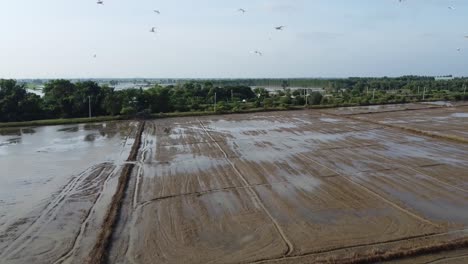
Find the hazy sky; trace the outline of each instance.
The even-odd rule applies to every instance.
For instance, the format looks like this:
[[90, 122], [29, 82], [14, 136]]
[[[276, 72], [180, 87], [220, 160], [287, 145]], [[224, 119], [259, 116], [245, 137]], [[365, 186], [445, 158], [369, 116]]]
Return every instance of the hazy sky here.
[[[193, 0], [105, 0], [104, 6], [97, 5], [95, 0], [0, 0], [0, 78], [150, 77], [194, 77], [198, 78], [217, 77], [322, 77], [424, 75], [441, 75], [450, 74], [468, 76], [468, 39], [463, 37], [468, 33], [468, 0], [406, 0], [401, 3], [397, 0]], [[274, 26], [287, 25], [284, 31], [275, 31]], [[265, 53], [262, 57], [252, 54], [255, 49]], [[159, 28], [156, 35], [149, 32], [152, 26]], [[246, 8], [247, 14], [237, 13], [238, 8]], [[153, 9], [161, 10], [161, 15], [155, 15]]]

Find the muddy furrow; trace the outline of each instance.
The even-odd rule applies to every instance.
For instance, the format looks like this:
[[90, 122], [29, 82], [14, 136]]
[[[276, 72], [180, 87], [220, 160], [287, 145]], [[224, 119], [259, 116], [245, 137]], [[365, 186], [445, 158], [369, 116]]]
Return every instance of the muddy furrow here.
[[417, 129], [411, 127], [394, 124], [392, 124], [376, 121], [371, 120], [354, 116], [347, 115], [343, 115], [319, 111], [321, 114], [333, 116], [341, 118], [348, 119], [355, 121], [364, 122], [376, 125], [380, 125], [382, 126], [400, 130], [411, 133], [417, 135], [422, 135], [434, 138], [450, 141], [452, 142], [468, 144], [468, 139], [452, 135], [446, 134], [440, 134], [429, 131]]
[[81, 173], [70, 181], [69, 183], [65, 185], [63, 190], [51, 201], [37, 218], [33, 221], [29, 227], [25, 230], [12, 242], [9, 245], [3, 252], [0, 256], [0, 259], [5, 259], [9, 258], [17, 253], [23, 249], [39, 234], [46, 224], [50, 222], [54, 218], [56, 214], [65, 202], [67, 196], [71, 194], [75, 188], [81, 184], [85, 177], [85, 175], [89, 175], [98, 170], [103, 168], [99, 167], [103, 164], [101, 164], [94, 166]]
[[231, 190], [240, 190], [258, 187], [263, 186], [272, 186], [276, 184], [278, 184], [289, 183], [289, 182], [285, 180], [286, 181], [280, 181], [273, 183], [256, 184], [236, 187], [236, 186], [232, 187], [228, 187], [222, 188], [203, 191], [195, 192], [184, 193], [180, 194], [168, 195], [155, 198], [149, 200], [141, 203], [136, 206], [135, 208], [144, 207], [149, 204], [151, 203], [160, 201], [179, 197], [192, 196], [201, 196], [207, 194]]
[[439, 227], [440, 226], [408, 210], [389, 200], [375, 192], [366, 187], [360, 183], [351, 179], [351, 178], [346, 176], [330, 167], [323, 164], [303, 154], [298, 154], [299, 156], [316, 164], [332, 171], [338, 175], [341, 175], [343, 179], [357, 186], [368, 193], [382, 201], [386, 203], [400, 211], [420, 221], [433, 226], [435, 227]]
[[[81, 225], [80, 229], [77, 235], [76, 235], [71, 247], [69, 251], [65, 252], [58, 260], [53, 263], [56, 264], [62, 263], [70, 259], [75, 252], [79, 244], [91, 218], [92, 214], [95, 209], [96, 204], [99, 202], [103, 194], [104, 187], [112, 176], [118, 169], [119, 168], [114, 168], [113, 170], [109, 172], [105, 179], [103, 184], [99, 191], [99, 195], [98, 196], [93, 203], [93, 205], [88, 211], [85, 219]], [[108, 172], [104, 170], [99, 177], [105, 172]]]
[[[435, 244], [422, 246], [411, 248], [402, 248], [390, 249], [384, 252], [383, 251], [376, 255], [364, 254], [355, 259], [338, 259], [331, 257], [326, 257], [328, 255], [345, 250], [345, 252], [355, 255], [353, 252], [359, 249], [366, 248], [372, 246], [384, 246], [384, 248], [388, 245], [400, 242], [405, 242], [414, 240], [435, 238], [454, 235], [458, 233], [467, 233], [468, 229], [461, 229], [441, 233], [421, 235], [385, 241], [349, 246], [317, 251], [298, 255], [278, 258], [260, 260], [250, 263], [253, 264], [260, 264], [273, 263], [287, 261], [292, 261], [292, 263], [303, 263], [304, 260], [307, 263], [307, 257], [315, 257], [323, 259], [323, 261], [314, 261], [313, 263], [344, 263], [348, 264], [371, 263], [378, 263], [382, 261], [387, 261], [401, 259], [407, 257], [414, 257], [421, 256], [433, 253], [440, 253], [445, 251], [449, 251], [467, 248], [468, 240], [464, 238]], [[431, 247], [432, 252], [422, 254], [405, 256], [405, 257], [393, 255], [392, 258], [371, 261], [367, 262], [369, 257], [382, 257], [386, 255], [394, 254], [401, 255], [403, 251], [409, 252], [414, 250], [416, 251], [422, 247], [426, 248]], [[324, 258], [320, 256], [325, 254]], [[359, 261], [357, 262], [349, 262], [351, 261]], [[418, 241], [414, 241], [415, 244]], [[353, 249], [354, 251], [348, 251]], [[371, 253], [375, 254], [376, 252]]]
[[[151, 146], [146, 137], [145, 135], [145, 139], [143, 141], [143, 145], [141, 149], [141, 154], [140, 158], [137, 163], [138, 165], [138, 169], [136, 177], [136, 181], [135, 188], [133, 196], [133, 201], [132, 206], [134, 210], [138, 205], [138, 197], [142, 176], [143, 178], [144, 171], [143, 166], [146, 159], [147, 152], [151, 150]], [[148, 130], [148, 123], [147, 126], [146, 124], [147, 128], [146, 130]]]
[[445, 257], [435, 260], [428, 262], [425, 263], [428, 264], [433, 264], [444, 263], [448, 263], [448, 261], [452, 261], [459, 260], [463, 259], [468, 258], [468, 254], [466, 254], [462, 255], [453, 257]]
[[274, 225], [276, 229], [282, 238], [287, 248], [283, 256], [287, 256], [291, 255], [294, 250], [294, 247], [291, 241], [287, 237], [284, 231], [277, 221], [268, 210], [264, 204], [261, 200], [259, 196], [253, 188], [249, 187], [249, 183], [245, 177], [238, 169], [235, 165], [230, 159], [228, 155], [220, 145], [218, 142], [216, 142], [210, 133], [206, 128], [202, 121], [198, 120], [201, 126], [204, 131], [209, 137], [217, 145], [218, 149], [222, 152], [225, 157], [226, 161], [230, 164], [233, 169], [247, 188], [246, 189], [250, 194], [254, 203], [261, 207], [270, 219]]
[[[110, 244], [114, 226], [116, 224], [120, 208], [126, 189], [130, 176], [135, 164], [125, 164], [119, 179], [116, 192], [113, 197], [109, 208], [104, 219], [100, 233], [98, 234], [96, 243], [92, 249], [86, 261], [89, 264], [98, 264], [106, 262], [107, 252]], [[137, 159], [139, 149], [141, 144], [143, 131], [146, 123], [143, 120], [139, 125], [134, 144], [132, 147], [130, 154], [127, 161], [136, 161]]]
[[438, 109], [445, 108], [445, 106], [431, 106], [429, 107], [417, 109], [412, 109], [408, 108], [402, 109], [392, 110], [380, 112], [369, 112], [355, 113], [344, 115], [347, 116], [366, 115], [370, 115], [378, 113], [391, 113], [400, 112], [419, 111], [435, 109]]
[[[442, 181], [421, 171], [420, 171], [413, 167], [406, 164], [404, 164], [400, 163], [399, 166], [406, 168], [420, 174], [437, 183], [452, 189], [467, 193], [468, 193], [468, 190]], [[366, 147], [372, 147], [373, 145], [366, 146], [362, 145], [358, 145], [349, 140], [344, 139], [349, 145], [352, 145], [341, 149], [348, 149]], [[390, 163], [391, 164], [395, 162], [391, 160], [385, 156], [375, 152], [372, 152], [372, 155], [380, 158]], [[426, 165], [420, 167], [428, 167], [440, 165], [443, 163], [436, 163], [434, 164]], [[406, 143], [403, 140], [402, 144]], [[330, 148], [331, 150], [334, 148]]]

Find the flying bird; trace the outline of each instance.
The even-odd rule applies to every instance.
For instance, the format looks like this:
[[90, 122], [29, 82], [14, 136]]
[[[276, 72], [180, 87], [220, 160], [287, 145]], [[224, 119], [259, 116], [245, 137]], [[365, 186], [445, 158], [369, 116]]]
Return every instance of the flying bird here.
[[97, 55], [95, 54], [94, 53], [93, 58], [97, 58]]
[[277, 26], [279, 27], [275, 27], [275, 29], [280, 31], [284, 29], [286, 27], [284, 26]]
[[159, 15], [160, 13], [160, 11], [158, 10], [153, 10], [154, 12], [155, 13]]
[[244, 13], [247, 11], [245, 9], [241, 8], [237, 10], [239, 11], [237, 12], [241, 12]]
[[102, 0], [98, 0], [97, 3], [99, 5], [104, 5], [104, 1]]
[[150, 31], [152, 33], [156, 33], [156, 27], [152, 27]]
[[448, 9], [453, 10], [455, 10], [455, 8], [451, 6], [449, 6]]
[[254, 54], [260, 55], [258, 56], [263, 56], [263, 53], [257, 50], [256, 51], [255, 49]]
[[461, 48], [457, 48], [457, 51], [460, 52], [461, 50]]
[[466, 38], [468, 38], [468, 34], [467, 36], [463, 36]]

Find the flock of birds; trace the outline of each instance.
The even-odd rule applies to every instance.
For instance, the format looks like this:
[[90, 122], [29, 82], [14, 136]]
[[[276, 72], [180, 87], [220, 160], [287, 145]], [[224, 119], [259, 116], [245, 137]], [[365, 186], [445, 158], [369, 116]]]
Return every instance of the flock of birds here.
[[[286, 26], [282, 25], [281, 26], [277, 26], [273, 28], [278, 31], [282, 31]], [[254, 50], [253, 53], [260, 56], [263, 56], [263, 52], [262, 52], [258, 50]], [[246, 9], [240, 8], [239, 7], [238, 12], [244, 14], [248, 11]], [[150, 33], [157, 33], [157, 29], [156, 27], [152, 27], [150, 30]], [[97, 0], [97, 4], [100, 5], [104, 5], [104, 0]], [[153, 12], [159, 15], [162, 13], [158, 10], [153, 10]], [[451, 6], [448, 6], [448, 9], [451, 10], [455, 10], [455, 7]], [[461, 50], [461, 48], [457, 48], [457, 51], [460, 52]], [[401, 3], [406, 0], [399, 0], [400, 4]], [[468, 35], [464, 36], [464, 37], [468, 39]], [[95, 53], [94, 58], [98, 57], [97, 56]]]
[[[274, 27], [275, 30], [280, 31], [284, 30], [286, 26], [282, 25]], [[260, 56], [263, 56], [263, 52], [262, 52], [258, 50], [254, 50], [253, 53]], [[246, 9], [240, 8], [239, 7], [238, 12], [244, 14], [248, 11]], [[152, 27], [149, 32], [152, 33], [157, 33], [157, 29], [156, 27]], [[97, 0], [96, 4], [97, 3], [99, 5], [104, 5], [104, 0]], [[153, 12], [159, 15], [162, 13], [158, 10], [153, 10]], [[97, 58], [97, 56], [96, 54], [92, 57]]]

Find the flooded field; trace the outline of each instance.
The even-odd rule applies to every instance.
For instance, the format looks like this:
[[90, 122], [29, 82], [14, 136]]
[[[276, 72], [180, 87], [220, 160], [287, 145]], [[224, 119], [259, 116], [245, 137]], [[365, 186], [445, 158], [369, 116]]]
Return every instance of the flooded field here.
[[468, 131], [466, 123], [468, 122], [468, 106], [460, 106], [458, 107], [452, 107], [418, 111], [415, 111], [410, 115], [404, 112], [397, 112], [389, 114], [382, 114], [382, 113], [366, 116], [361, 118], [388, 124], [398, 124], [403, 127], [407, 127], [418, 130], [425, 131], [435, 134], [445, 136], [443, 135], [467, 139], [468, 142]]
[[128, 154], [128, 150], [133, 143], [133, 132], [135, 124], [128, 122], [109, 123], [4, 129], [0, 130], [0, 166], [3, 170], [0, 174], [0, 263], [7, 263], [52, 263], [62, 257], [68, 258], [67, 254], [76, 249], [78, 240], [92, 239], [93, 235], [87, 236], [84, 231], [91, 233], [96, 231], [86, 229], [83, 223], [91, 227], [101, 212], [91, 212], [91, 210], [105, 210], [113, 192], [113, 179]]
[[[424, 128], [462, 134], [468, 130], [467, 106], [451, 106], [412, 104], [380, 107], [300, 111], [206, 117], [178, 118], [146, 121], [135, 165], [126, 184], [125, 194], [119, 204], [118, 221], [110, 226], [112, 233], [106, 253], [106, 263], [316, 263], [350, 263], [360, 256], [388, 255], [468, 240], [468, 145], [448, 139], [430, 137], [388, 125], [392, 122], [408, 122], [412, 119], [436, 120], [434, 126]], [[83, 263], [96, 242], [96, 233], [101, 231], [103, 216], [114, 192], [120, 166], [127, 157], [135, 132], [135, 123], [113, 123], [113, 127], [101, 125], [96, 127], [76, 126], [35, 128], [32, 134], [22, 130], [1, 135], [0, 155], [12, 156], [1, 166], [13, 166], [9, 176], [1, 176], [0, 180], [11, 186], [1, 190], [3, 205], [0, 247], [1, 259], [6, 263]], [[466, 261], [466, 251], [461, 250], [410, 259], [419, 263], [448, 260]], [[29, 191], [23, 181], [33, 182], [34, 191]], [[391, 263], [413, 263], [408, 260], [398, 260]], [[33, 160], [30, 166], [20, 166], [28, 160]]]

